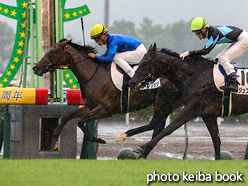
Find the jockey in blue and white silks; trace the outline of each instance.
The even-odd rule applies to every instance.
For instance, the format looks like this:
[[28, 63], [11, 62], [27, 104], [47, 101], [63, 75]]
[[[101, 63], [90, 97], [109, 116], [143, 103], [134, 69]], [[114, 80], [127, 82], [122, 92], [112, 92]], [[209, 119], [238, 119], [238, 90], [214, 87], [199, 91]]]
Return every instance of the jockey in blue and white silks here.
[[147, 51], [143, 44], [137, 39], [130, 36], [119, 34], [108, 34], [108, 32], [106, 28], [102, 25], [98, 24], [93, 27], [90, 32], [91, 38], [95, 40], [97, 44], [101, 46], [106, 44], [107, 48], [104, 54], [100, 55], [96, 55], [91, 53], [89, 55], [90, 57], [98, 59], [103, 62], [110, 63], [113, 61], [118, 65], [131, 77], [133, 76], [135, 72], [129, 64], [134, 63], [136, 63], [135, 64], [140, 62]]
[[209, 26], [209, 24], [204, 18], [198, 17], [192, 21], [191, 25], [191, 29], [194, 34], [201, 40], [202, 39], [208, 38], [208, 41], [203, 49], [183, 52], [180, 56], [183, 60], [187, 55], [205, 55], [209, 53], [214, 48], [216, 44], [225, 43], [232, 43], [220, 53], [215, 57], [218, 59], [218, 63], [222, 65], [227, 75], [227, 87], [222, 87], [232, 91], [237, 92], [238, 90], [238, 84], [236, 78], [234, 67], [230, 62], [248, 50], [248, 33], [244, 30], [237, 27], [231, 26]]

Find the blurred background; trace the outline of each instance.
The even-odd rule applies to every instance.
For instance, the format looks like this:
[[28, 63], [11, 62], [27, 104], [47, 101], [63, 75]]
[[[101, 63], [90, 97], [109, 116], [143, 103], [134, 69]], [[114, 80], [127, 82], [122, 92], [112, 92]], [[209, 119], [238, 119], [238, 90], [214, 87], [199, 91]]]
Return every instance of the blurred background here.
[[[101, 0], [66, 0], [66, 8], [72, 8], [81, 6], [86, 4], [92, 13], [84, 17], [84, 23], [86, 44], [96, 46], [94, 42], [90, 38], [89, 33], [91, 28], [96, 24], [102, 24], [106, 26], [110, 33], [118, 33], [127, 34], [136, 37], [142, 41], [147, 48], [156, 41], [158, 48], [168, 48], [180, 53], [186, 50], [199, 49], [203, 47], [208, 40], [198, 40], [190, 31], [190, 24], [193, 18], [198, 16], [203, 17], [209, 21], [210, 25], [233, 25], [248, 30], [248, 16], [247, 12], [248, 4], [248, 0], [209, 0], [205, 2], [201, 2], [197, 0], [192, 0], [188, 1], [182, 0]], [[7, 50], [11, 50], [12, 40], [14, 40], [16, 21], [0, 15], [0, 29], [1, 34], [0, 39], [0, 51], [5, 51], [1, 55], [4, 61], [9, 58]], [[83, 37], [82, 33], [81, 20], [77, 20], [65, 23], [65, 37], [79, 44], [83, 44]], [[218, 45], [211, 53], [208, 57], [214, 58], [225, 46]], [[247, 64], [247, 54], [234, 61], [239, 65], [243, 66]], [[0, 0], [0, 3], [16, 6], [16, 0]], [[105, 47], [97, 48], [100, 54], [105, 51]], [[7, 30], [9, 37], [6, 37], [5, 31]], [[9, 45], [2, 50], [3, 45]]]

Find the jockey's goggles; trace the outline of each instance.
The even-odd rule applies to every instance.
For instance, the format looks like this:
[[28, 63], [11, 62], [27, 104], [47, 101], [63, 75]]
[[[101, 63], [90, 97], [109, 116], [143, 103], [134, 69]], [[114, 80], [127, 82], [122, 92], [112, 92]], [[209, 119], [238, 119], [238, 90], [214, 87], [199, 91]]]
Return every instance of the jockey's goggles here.
[[94, 38], [94, 39], [96, 43], [98, 42], [102, 35], [100, 36]]
[[193, 34], [198, 37], [202, 32], [200, 31], [202, 30], [196, 30], [198, 31], [193, 31]]

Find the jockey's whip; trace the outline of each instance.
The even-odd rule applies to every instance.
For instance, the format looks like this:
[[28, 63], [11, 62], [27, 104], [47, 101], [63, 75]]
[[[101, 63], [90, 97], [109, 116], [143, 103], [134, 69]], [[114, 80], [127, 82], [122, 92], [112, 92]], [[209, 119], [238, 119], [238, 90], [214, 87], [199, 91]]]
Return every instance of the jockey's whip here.
[[81, 21], [82, 31], [83, 37], [84, 47], [85, 45], [85, 41], [84, 28], [83, 18], [82, 16]]

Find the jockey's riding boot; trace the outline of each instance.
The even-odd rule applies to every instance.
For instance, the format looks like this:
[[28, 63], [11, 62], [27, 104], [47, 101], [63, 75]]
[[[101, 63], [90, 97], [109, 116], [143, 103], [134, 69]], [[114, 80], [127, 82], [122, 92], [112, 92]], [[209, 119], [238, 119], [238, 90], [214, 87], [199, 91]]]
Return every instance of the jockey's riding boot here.
[[227, 76], [227, 86], [226, 84], [225, 89], [227, 89], [234, 92], [238, 92], [238, 85], [239, 83], [236, 79], [237, 76], [236, 75], [234, 71], [232, 74], [231, 72], [231, 74]]

